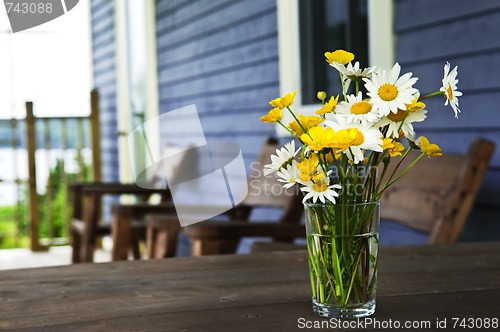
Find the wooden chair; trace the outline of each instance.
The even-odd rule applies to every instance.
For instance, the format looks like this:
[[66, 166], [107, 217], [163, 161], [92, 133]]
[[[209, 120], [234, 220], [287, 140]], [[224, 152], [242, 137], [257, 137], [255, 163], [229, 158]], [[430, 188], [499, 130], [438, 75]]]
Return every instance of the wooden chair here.
[[[488, 168], [495, 146], [493, 142], [483, 139], [476, 139], [470, 145], [467, 154], [463, 155], [451, 154], [446, 154], [442, 157], [429, 158], [424, 157], [406, 174], [387, 190], [381, 200], [381, 243], [384, 244], [385, 237], [392, 236], [400, 240], [389, 245], [417, 244], [407, 242], [403, 237], [414, 232], [418, 232], [416, 236], [429, 244], [446, 243], [453, 243], [458, 241], [471, 210]], [[284, 243], [255, 243], [252, 247], [252, 252], [295, 250], [300, 247]], [[420, 153], [415, 150], [399, 168], [398, 173], [404, 170], [408, 164]], [[390, 174], [396, 163], [391, 163], [389, 170], [386, 174]], [[393, 224], [403, 226], [394, 228], [384, 226]]]
[[[175, 177], [184, 162], [189, 163], [195, 162], [196, 155], [195, 150], [188, 146], [186, 150], [172, 145], [166, 145], [163, 150], [161, 162], [157, 163], [157, 167], [147, 184], [140, 186], [133, 184], [111, 183], [76, 183], [69, 186], [73, 204], [73, 215], [71, 228], [73, 252], [72, 262], [93, 262], [93, 254], [97, 237], [105, 235], [113, 235], [112, 260], [127, 260], [129, 251], [131, 248], [134, 259], [140, 259], [139, 241], [145, 239], [146, 228], [142, 217], [149, 213], [174, 213], [175, 209], [171, 203], [171, 192], [165, 188], [165, 178]], [[107, 196], [119, 197], [123, 195], [135, 196], [136, 202], [132, 204], [121, 204], [117, 203], [112, 206], [112, 222], [104, 222], [99, 219], [102, 205], [102, 197]], [[159, 204], [149, 204], [148, 199], [155, 194], [160, 194], [161, 199]], [[168, 159], [174, 165], [165, 165], [164, 158]], [[154, 189], [159, 181], [161, 189]]]
[[[102, 198], [105, 196], [113, 196], [118, 197], [122, 195], [132, 195], [137, 197], [139, 201], [146, 201], [148, 197], [156, 193], [164, 195], [164, 200], [168, 199], [168, 192], [164, 189], [153, 190], [142, 188], [134, 184], [112, 183], [102, 183], [93, 182], [89, 183], [75, 183], [69, 184], [69, 191], [72, 203], [73, 214], [71, 222], [72, 248], [72, 263], [87, 262], [92, 262], [97, 239], [102, 236], [111, 234], [111, 222], [100, 222], [100, 215], [102, 204]], [[145, 227], [136, 223], [132, 237], [126, 241], [126, 250], [131, 246], [136, 259], [140, 258], [139, 249], [139, 240], [145, 237]], [[143, 210], [144, 204], [138, 204], [138, 208], [135, 217], [139, 217]], [[150, 213], [154, 206], [149, 205], [147, 211]]]
[[[263, 166], [269, 162], [270, 155], [274, 153], [278, 146], [277, 140], [270, 138], [265, 144], [256, 162], [252, 168], [252, 173], [249, 178], [248, 194], [242, 203], [227, 212], [229, 221], [210, 220], [184, 227], [183, 231], [191, 240], [191, 255], [196, 255], [235, 253], [241, 238], [251, 236], [267, 236], [278, 240], [291, 242], [297, 237], [302, 237], [306, 234], [304, 228], [300, 225], [303, 209], [299, 196], [292, 192], [284, 190], [274, 175], [270, 176], [263, 176]], [[175, 215], [167, 215], [151, 215], [147, 217], [147, 252], [149, 258], [157, 258], [170, 257], [174, 255], [177, 241], [177, 234], [180, 229], [179, 222]], [[248, 222], [251, 213], [254, 208], [273, 208], [281, 210], [281, 217], [275, 221]]]
[[[396, 222], [418, 231], [428, 234], [427, 243], [453, 243], [458, 241], [471, 210], [488, 168], [495, 146], [493, 142], [483, 139], [476, 139], [470, 144], [467, 154], [463, 155], [451, 154], [446, 154], [442, 157], [430, 158], [424, 157], [405, 175], [386, 191], [381, 200], [381, 219]], [[413, 158], [409, 157], [399, 169], [403, 170]], [[414, 157], [419, 153], [414, 151]]]

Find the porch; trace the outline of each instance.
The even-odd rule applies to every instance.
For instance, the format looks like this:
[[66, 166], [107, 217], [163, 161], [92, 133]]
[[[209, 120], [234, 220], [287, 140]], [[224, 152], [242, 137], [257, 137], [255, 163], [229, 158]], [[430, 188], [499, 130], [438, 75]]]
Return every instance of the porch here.
[[[33, 251], [27, 248], [5, 249], [0, 249], [0, 270], [6, 270], [47, 267], [58, 266], [62, 266], [71, 264], [72, 247], [68, 245], [63, 246], [51, 246], [47, 251], [41, 252]], [[103, 263], [111, 261], [111, 248], [109, 244], [105, 244], [102, 249], [97, 249], [94, 254], [94, 259], [95, 263]]]
[[[137, 105], [129, 98], [137, 92], [127, 90], [126, 74], [134, 68], [124, 69], [126, 46], [114, 47], [115, 40], [124, 39], [123, 26], [114, 27], [113, 1], [91, 1], [93, 41], [94, 84], [103, 92], [104, 106], [101, 112], [102, 136], [98, 143], [102, 148], [99, 154], [105, 159], [102, 166], [104, 180], [116, 180], [124, 163], [122, 144], [123, 132], [131, 128], [132, 119], [165, 113], [194, 101], [201, 110], [209, 138], [233, 140], [241, 146], [247, 166], [253, 161], [265, 136], [275, 134], [274, 128], [257, 123], [258, 115], [267, 112], [267, 100], [277, 97], [288, 80], [278, 77], [279, 67], [284, 65], [282, 52], [277, 46], [283, 35], [275, 21], [276, 17], [288, 14], [284, 1], [261, 2], [243, 1], [229, 4], [215, 1], [201, 5], [195, 1], [179, 3], [159, 0], [147, 10], [152, 27], [144, 27], [150, 35], [154, 45], [140, 51], [160, 60], [159, 66], [153, 61], [148, 61], [146, 71], [158, 80], [143, 79], [151, 85], [144, 94], [148, 96]], [[492, 79], [485, 80], [497, 65], [498, 57], [493, 57], [492, 61], [484, 61], [484, 57], [499, 51], [488, 43], [495, 39], [476, 32], [482, 31], [485, 14], [493, 16], [487, 21], [494, 27], [498, 25], [498, 3], [487, 0], [478, 8], [458, 8], [456, 12], [445, 10], [447, 1], [438, 4], [433, 16], [428, 16], [428, 8], [423, 3], [411, 8], [410, 2], [396, 1], [393, 5], [397, 20], [394, 33], [399, 36], [399, 45], [393, 57], [404, 67], [412, 70], [417, 77], [430, 71], [429, 66], [442, 66], [443, 59], [451, 59], [470, 76], [463, 80], [465, 91], [464, 104], [471, 110], [462, 114], [465, 118], [456, 123], [449, 121], [444, 112], [428, 113], [433, 119], [432, 125], [422, 127], [422, 133], [443, 142], [443, 150], [447, 152], [463, 152], [467, 142], [479, 134], [500, 143], [497, 115], [493, 114], [496, 107], [489, 99], [479, 96], [486, 91], [491, 91], [493, 96], [498, 93], [498, 82]], [[471, 218], [465, 229], [463, 241], [498, 240], [499, 195], [500, 161], [498, 152], [494, 158]], [[461, 26], [465, 19], [472, 27], [462, 42], [452, 47], [442, 47], [441, 42], [450, 31]], [[41, 239], [35, 214], [30, 220], [31, 233], [37, 235], [28, 240], [33, 249], [57, 242], [58, 238]], [[417, 40], [439, 41], [434, 47], [420, 48], [421, 54], [408, 47], [418, 45]], [[182, 13], [179, 24], [169, 27], [172, 17], [178, 10]], [[180, 34], [176, 29], [185, 23], [197, 27]], [[62, 256], [63, 249], [56, 248], [40, 255]], [[196, 53], [197, 45], [204, 45], [198, 49], [210, 50], [210, 58], [205, 58], [202, 53]], [[234, 123], [249, 123], [248, 130], [235, 129]], [[188, 20], [192, 15], [199, 15], [204, 20]], [[27, 235], [26, 221], [18, 224]], [[290, 91], [301, 86], [299, 82], [293, 82]], [[126, 16], [126, 10], [122, 8], [116, 15]], [[291, 65], [290, 75], [300, 71]], [[429, 82], [423, 82], [426, 90], [431, 88]], [[14, 257], [24, 257], [26, 251], [19, 251], [19, 255]], [[210, 27], [209, 34], [198, 34]], [[185, 85], [187, 78], [196, 84]], [[41, 131], [50, 132], [51, 127], [47, 126]], [[38, 260], [32, 257], [46, 257], [35, 255], [26, 260]], [[29, 179], [23, 186], [33, 185]], [[231, 38], [226, 38], [227, 31], [231, 31]], [[47, 233], [54, 226], [46, 225]], [[475, 38], [476, 35], [484, 36], [484, 40]], [[123, 63], [115, 63], [115, 59], [122, 59]], [[476, 63], [488, 64], [476, 68]], [[196, 52], [185, 52], [188, 47]], [[453, 22], [452, 26], [441, 22]], [[133, 35], [129, 43], [134, 44]]]

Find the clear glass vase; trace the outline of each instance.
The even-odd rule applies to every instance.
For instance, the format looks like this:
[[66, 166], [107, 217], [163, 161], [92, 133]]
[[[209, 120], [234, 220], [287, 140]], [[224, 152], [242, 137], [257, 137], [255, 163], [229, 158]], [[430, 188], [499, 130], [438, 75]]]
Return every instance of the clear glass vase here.
[[376, 301], [377, 268], [378, 246], [378, 234], [380, 219], [380, 202], [363, 203], [343, 205], [339, 204], [305, 204], [306, 227], [309, 268], [311, 281], [313, 309], [319, 315], [323, 317], [348, 318], [360, 318], [369, 316], [375, 312]]

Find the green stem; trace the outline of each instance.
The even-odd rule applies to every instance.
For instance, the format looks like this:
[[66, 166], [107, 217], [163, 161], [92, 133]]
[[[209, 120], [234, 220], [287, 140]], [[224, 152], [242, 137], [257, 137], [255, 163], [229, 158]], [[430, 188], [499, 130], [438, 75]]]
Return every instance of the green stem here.
[[339, 72], [341, 84], [342, 91], [344, 99], [345, 100], [347, 100], [346, 94], [345, 87], [344, 77], [342, 73]]
[[428, 98], [434, 97], [437, 96], [443, 96], [446, 94], [442, 91], [438, 91], [436, 92], [430, 93], [426, 95], [420, 97], [419, 100], [419, 101], [424, 100]]
[[359, 264], [361, 256], [362, 256], [363, 250], [361, 250], [358, 256], [358, 258], [356, 262], [355, 268], [352, 274], [351, 279], [351, 281], [348, 290], [345, 300], [344, 305], [347, 305], [348, 300], [350, 296], [354, 282], [355, 279], [357, 274], [357, 271]]
[[288, 105], [287, 107], [286, 107], [289, 112], [298, 124], [302, 130], [304, 132], [302, 133], [307, 133], [307, 132], [304, 128], [301, 123], [298, 119], [294, 113], [290, 108]]
[[280, 121], [277, 121], [277, 123], [281, 125], [285, 130], [287, 130], [288, 133], [292, 134], [291, 130]]
[[425, 154], [423, 151], [397, 178], [396, 178], [389, 183], [386, 183], [386, 184], [379, 194], [379, 196], [377, 197], [381, 198], [380, 197], [386, 189], [396, 182], [410, 170]]
[[[389, 178], [386, 182], [386, 184], [390, 182], [394, 176], [404, 160], [409, 154], [412, 149], [411, 144], [408, 149], [402, 157], [394, 169]], [[378, 186], [377, 187], [376, 194], [379, 198], [380, 197], [378, 189], [379, 189], [383, 178], [381, 178]]]

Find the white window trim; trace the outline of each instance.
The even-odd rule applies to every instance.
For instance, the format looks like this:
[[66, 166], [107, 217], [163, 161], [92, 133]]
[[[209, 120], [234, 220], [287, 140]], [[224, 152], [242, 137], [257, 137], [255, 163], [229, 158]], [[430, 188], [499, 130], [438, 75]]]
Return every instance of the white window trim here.
[[[147, 62], [146, 69], [146, 101], [145, 120], [153, 119], [159, 116], [159, 100], [157, 54], [156, 20], [156, 11], [155, 0], [147, 0], [145, 5], [146, 11], [146, 20], [147, 24], [146, 31]], [[159, 121], [152, 121], [152, 123], [148, 125], [149, 132], [148, 141], [150, 149], [157, 152], [160, 156], [160, 134]]]
[[[300, 64], [299, 19], [298, 0], [277, 0], [278, 41], [279, 63], [280, 96], [296, 90], [298, 91], [294, 101], [293, 109], [295, 113], [306, 114], [314, 114], [316, 110], [320, 108], [320, 104], [314, 105], [304, 105], [302, 102]], [[393, 4], [393, 0], [368, 0], [368, 8], [369, 50], [370, 66], [375, 64], [383, 66], [389, 66], [394, 62], [395, 56], [395, 39], [393, 29], [394, 16]], [[278, 136], [289, 136], [289, 133], [279, 125], [276, 125], [276, 132]], [[293, 120], [291, 116], [288, 112], [284, 112], [282, 121], [285, 125]]]
[[[131, 103], [129, 90], [130, 82], [128, 61], [129, 61], [127, 9], [126, 0], [114, 0], [115, 12], [116, 77], [117, 91], [117, 127], [120, 134], [118, 142], [119, 164], [119, 177], [120, 181], [127, 182], [134, 181], [133, 177], [129, 152], [128, 140], [128, 136], [123, 134], [131, 132]], [[145, 121], [159, 116], [159, 102], [157, 60], [156, 35], [155, 0], [145, 0], [146, 21], [148, 25], [146, 27], [146, 55], [147, 59], [146, 78], [146, 102]], [[160, 134], [159, 125], [151, 124], [148, 128], [148, 141], [150, 148], [154, 151], [160, 151]]]
[[127, 13], [125, 0], [114, 0], [115, 24], [115, 32], [116, 86], [116, 103], [118, 139], [118, 148], [119, 180], [122, 182], [130, 182], [132, 178], [130, 159], [128, 151], [128, 142], [127, 137], [123, 134], [128, 132], [131, 125], [131, 119], [129, 89], [128, 51], [127, 24]]

